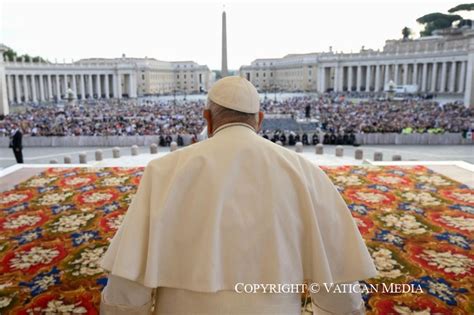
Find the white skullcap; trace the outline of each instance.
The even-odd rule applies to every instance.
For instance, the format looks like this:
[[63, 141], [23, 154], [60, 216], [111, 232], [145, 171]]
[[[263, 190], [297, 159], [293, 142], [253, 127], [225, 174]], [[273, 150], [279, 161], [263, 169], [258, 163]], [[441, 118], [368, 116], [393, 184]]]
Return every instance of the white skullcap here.
[[228, 76], [217, 81], [208, 92], [208, 98], [218, 105], [227, 108], [241, 112], [248, 113], [255, 113], [259, 112], [260, 106], [260, 98], [255, 86], [243, 77], [237, 76]]

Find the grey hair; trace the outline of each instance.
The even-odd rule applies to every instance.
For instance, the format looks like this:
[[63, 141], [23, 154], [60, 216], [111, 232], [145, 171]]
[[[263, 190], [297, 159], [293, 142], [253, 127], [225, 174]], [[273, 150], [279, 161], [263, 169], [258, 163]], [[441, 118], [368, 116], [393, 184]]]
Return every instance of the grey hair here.
[[258, 113], [252, 114], [254, 113], [246, 113], [227, 108], [219, 105], [212, 101], [209, 98], [205, 108], [211, 111], [212, 118], [215, 125], [221, 125], [229, 123], [239, 122], [241, 123], [245, 123], [255, 128], [259, 127], [258, 126]]

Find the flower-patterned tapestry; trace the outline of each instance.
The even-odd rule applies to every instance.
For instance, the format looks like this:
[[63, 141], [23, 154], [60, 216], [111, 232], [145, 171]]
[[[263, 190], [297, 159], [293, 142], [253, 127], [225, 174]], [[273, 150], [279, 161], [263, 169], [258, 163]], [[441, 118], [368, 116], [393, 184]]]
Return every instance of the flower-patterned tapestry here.
[[[98, 263], [122, 220], [143, 173], [143, 168], [52, 168], [0, 194], [0, 314], [43, 314], [47, 313], [98, 314], [100, 293], [107, 280]], [[322, 167], [334, 183], [347, 203], [373, 258], [379, 274], [376, 278], [366, 280], [363, 284], [408, 284], [422, 288], [423, 293], [408, 293], [392, 294], [371, 292], [363, 294], [369, 314], [474, 314], [474, 254], [472, 249], [474, 229], [474, 190], [421, 166], [407, 167], [340, 166], [336, 167]], [[306, 310], [311, 309], [311, 303], [306, 303]]]

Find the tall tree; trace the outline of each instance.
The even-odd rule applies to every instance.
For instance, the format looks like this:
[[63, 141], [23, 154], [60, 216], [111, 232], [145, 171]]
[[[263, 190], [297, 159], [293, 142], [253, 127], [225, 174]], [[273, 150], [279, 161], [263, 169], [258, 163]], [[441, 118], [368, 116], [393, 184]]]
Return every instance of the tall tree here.
[[[471, 4], [461, 4], [448, 10], [449, 13], [453, 13], [461, 11], [473, 11], [474, 9], [474, 3], [469, 3]], [[470, 19], [461, 19], [459, 22], [458, 27], [460, 27], [467, 26], [472, 27], [472, 20]]]
[[403, 39], [405, 40], [409, 39], [409, 37], [412, 33], [411, 29], [406, 26], [402, 29], [402, 31]]
[[433, 31], [439, 29], [444, 29], [448, 28], [452, 26], [453, 22], [462, 20], [462, 17], [460, 15], [446, 14], [437, 12], [435, 13], [431, 13], [423, 16], [417, 19], [416, 21], [421, 24], [425, 25], [424, 30], [420, 32], [420, 36], [428, 36], [432, 35]]

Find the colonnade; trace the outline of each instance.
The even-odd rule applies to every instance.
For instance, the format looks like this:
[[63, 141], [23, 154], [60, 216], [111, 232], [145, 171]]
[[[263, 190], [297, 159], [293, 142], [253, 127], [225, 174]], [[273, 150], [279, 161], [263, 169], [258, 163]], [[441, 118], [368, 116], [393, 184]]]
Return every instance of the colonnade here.
[[33, 102], [56, 101], [69, 98], [71, 92], [78, 99], [97, 99], [120, 98], [127, 96], [132, 98], [137, 97], [137, 86], [135, 73], [122, 73], [118, 74], [114, 73], [55, 73], [47, 74], [43, 73], [11, 72], [7, 71], [5, 75], [7, 89], [8, 101], [16, 103], [25, 102]]
[[417, 85], [418, 92], [435, 93], [464, 93], [467, 67], [467, 61], [459, 61], [427, 62], [397, 63], [331, 65], [327, 66], [323, 64], [319, 67], [318, 77], [320, 78], [319, 83], [318, 90], [323, 91], [330, 89], [340, 92], [343, 91], [368, 91], [379, 92], [383, 91], [387, 83], [392, 81], [397, 85]]

